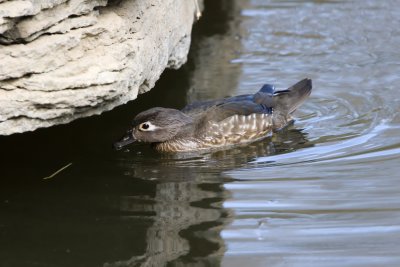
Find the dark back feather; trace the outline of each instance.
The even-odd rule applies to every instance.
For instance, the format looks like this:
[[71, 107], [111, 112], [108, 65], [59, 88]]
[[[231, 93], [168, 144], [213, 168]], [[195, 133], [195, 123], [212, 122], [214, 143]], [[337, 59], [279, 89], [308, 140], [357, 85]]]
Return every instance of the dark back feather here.
[[304, 101], [310, 94], [312, 86], [311, 79], [304, 79], [286, 90], [276, 91], [274, 85], [266, 84], [255, 94], [242, 95], [215, 100], [199, 102], [195, 102], [187, 106], [180, 111], [200, 121], [200, 126], [208, 121], [214, 121], [218, 122], [235, 115], [242, 115], [247, 116], [251, 114], [272, 114], [273, 110], [277, 111], [285, 116], [295, 111]]

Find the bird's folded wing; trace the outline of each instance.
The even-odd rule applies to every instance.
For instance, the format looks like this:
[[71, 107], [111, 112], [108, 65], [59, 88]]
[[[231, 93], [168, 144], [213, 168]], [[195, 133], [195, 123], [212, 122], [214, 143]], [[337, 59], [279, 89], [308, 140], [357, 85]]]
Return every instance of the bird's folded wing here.
[[219, 122], [223, 120], [232, 116], [237, 115], [247, 116], [253, 114], [269, 113], [269, 109], [264, 106], [256, 103], [251, 100], [241, 100], [243, 101], [230, 102], [222, 103], [214, 106], [208, 109], [203, 115], [201, 119], [208, 121], [212, 121]]

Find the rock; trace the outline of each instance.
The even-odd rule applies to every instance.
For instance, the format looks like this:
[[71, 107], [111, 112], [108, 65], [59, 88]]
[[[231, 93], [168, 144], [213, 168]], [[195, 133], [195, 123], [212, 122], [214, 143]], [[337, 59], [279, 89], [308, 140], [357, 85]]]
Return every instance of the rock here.
[[[42, 10], [51, 9], [60, 4], [69, 1], [67, 0], [51, 0], [47, 1], [33, 0], [17, 0], [11, 1], [4, 0], [6, 1], [0, 1], [0, 32], [3, 36], [0, 38], [0, 42], [5, 43], [11, 43], [14, 38], [18, 38], [18, 30], [19, 26], [17, 25], [20, 21], [23, 23], [30, 20]], [[27, 17], [21, 20], [21, 17]]]
[[196, 12], [196, 0], [116, 0], [112, 1], [98, 0], [89, 1], [81, 0], [18, 1], [9, 0], [0, 2], [0, 43], [0, 85], [0, 134], [5, 135], [32, 130], [57, 124], [66, 123], [78, 118], [99, 114], [136, 98], [138, 93], [142, 93], [151, 89], [165, 68], [179, 68], [186, 60], [190, 42], [190, 35]]

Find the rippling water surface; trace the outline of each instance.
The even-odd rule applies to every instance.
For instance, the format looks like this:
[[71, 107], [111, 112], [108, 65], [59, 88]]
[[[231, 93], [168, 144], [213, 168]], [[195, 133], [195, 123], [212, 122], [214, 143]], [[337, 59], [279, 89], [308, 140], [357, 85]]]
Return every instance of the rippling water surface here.
[[[26, 134], [1, 137], [2, 155], [2, 170], [0, 214], [0, 266], [304, 266], [400, 266], [400, 99], [398, 86], [400, 82], [400, 2], [395, 0], [340, 1], [274, 0], [213, 1], [206, 1], [206, 10], [201, 21], [196, 25], [189, 62], [180, 70], [166, 73], [151, 92], [124, 106], [100, 116]], [[125, 130], [130, 119], [138, 112], [153, 106], [181, 108], [190, 101], [254, 92], [264, 83], [274, 83], [280, 90], [305, 77], [313, 78], [314, 89], [310, 98], [296, 113], [296, 123], [266, 140], [243, 147], [213, 153], [176, 155], [158, 154], [145, 145], [137, 145], [121, 152], [112, 151], [111, 144]], [[50, 179], [42, 179], [70, 163], [69, 167]]]

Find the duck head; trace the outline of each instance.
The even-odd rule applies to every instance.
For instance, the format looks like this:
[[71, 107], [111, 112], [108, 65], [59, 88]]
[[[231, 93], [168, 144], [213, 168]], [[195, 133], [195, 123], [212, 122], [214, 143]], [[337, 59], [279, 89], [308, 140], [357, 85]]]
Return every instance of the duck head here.
[[120, 149], [127, 145], [137, 141], [149, 143], [155, 143], [164, 142], [172, 139], [181, 134], [185, 131], [186, 126], [192, 124], [192, 118], [178, 110], [166, 108], [156, 107], [140, 113], [134, 118], [132, 127], [122, 139], [114, 144], [115, 149], [119, 150]]

